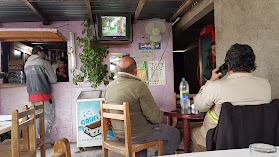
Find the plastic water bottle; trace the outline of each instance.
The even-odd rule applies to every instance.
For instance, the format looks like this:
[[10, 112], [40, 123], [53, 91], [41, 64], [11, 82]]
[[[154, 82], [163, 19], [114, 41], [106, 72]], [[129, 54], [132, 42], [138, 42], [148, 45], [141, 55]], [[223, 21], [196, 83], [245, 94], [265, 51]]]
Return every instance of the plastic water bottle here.
[[189, 90], [189, 85], [185, 79], [186, 78], [182, 78], [182, 80], [179, 87], [180, 93], [180, 102], [182, 110], [182, 113], [191, 113], [190, 106]]

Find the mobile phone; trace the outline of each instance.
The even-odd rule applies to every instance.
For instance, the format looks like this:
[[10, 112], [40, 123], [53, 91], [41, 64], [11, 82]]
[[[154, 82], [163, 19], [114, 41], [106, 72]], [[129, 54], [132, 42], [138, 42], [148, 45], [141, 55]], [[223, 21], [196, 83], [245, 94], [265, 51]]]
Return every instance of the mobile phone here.
[[228, 69], [228, 65], [229, 64], [226, 63], [222, 64], [219, 68], [219, 69], [217, 73], [221, 72], [221, 74], [223, 70], [227, 70]]

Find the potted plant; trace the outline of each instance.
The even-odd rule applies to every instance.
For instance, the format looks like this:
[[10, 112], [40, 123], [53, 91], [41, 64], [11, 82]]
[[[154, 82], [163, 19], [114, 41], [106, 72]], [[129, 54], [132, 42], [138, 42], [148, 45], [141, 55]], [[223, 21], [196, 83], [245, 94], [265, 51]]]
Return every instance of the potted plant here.
[[109, 51], [108, 52], [109, 45], [104, 44], [100, 44], [97, 38], [96, 34], [94, 35], [88, 19], [85, 19], [83, 23], [82, 24], [84, 28], [82, 32], [83, 37], [77, 37], [77, 45], [82, 49], [82, 53], [78, 54], [82, 64], [80, 68], [81, 73], [77, 74], [74, 70], [74, 79], [73, 83], [77, 85], [77, 82], [85, 81], [84, 80], [86, 77], [90, 83], [92, 83], [91, 87], [96, 88], [103, 82], [106, 85], [110, 82], [108, 81], [113, 79], [113, 74], [111, 75], [108, 74], [108, 69], [107, 64], [103, 64], [103, 59], [108, 55]]
[[3, 84], [4, 80], [3, 82], [4, 79], [7, 75], [8, 74], [4, 72], [0, 72], [0, 84]]

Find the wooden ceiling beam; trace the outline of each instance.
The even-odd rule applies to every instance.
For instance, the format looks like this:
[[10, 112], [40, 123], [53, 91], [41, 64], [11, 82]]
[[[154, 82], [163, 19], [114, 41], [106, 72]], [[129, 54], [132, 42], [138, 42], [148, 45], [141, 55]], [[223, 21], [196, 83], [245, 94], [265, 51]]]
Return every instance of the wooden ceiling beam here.
[[86, 4], [88, 12], [90, 22], [91, 26], [93, 23], [93, 19], [91, 7], [90, 0], [86, 0]]
[[177, 12], [173, 14], [173, 16], [167, 21], [169, 22], [173, 22], [184, 10], [192, 4], [195, 0], [187, 0], [184, 4], [180, 6], [180, 7], [177, 11]]
[[67, 40], [57, 29], [41, 28], [38, 29], [34, 28], [0, 28], [0, 41], [4, 42], [27, 41], [67, 41]]
[[35, 3], [31, 2], [28, 1], [30, 0], [25, 0], [23, 1], [27, 4], [25, 5], [28, 5], [31, 10], [41, 19], [44, 25], [49, 25], [49, 21], [47, 19], [39, 10]]
[[138, 4], [137, 8], [135, 12], [133, 23], [136, 23], [136, 19], [137, 20], [144, 5], [146, 1], [147, 0], [140, 0]]
[[183, 15], [179, 21], [173, 25], [173, 32], [176, 34], [178, 34], [184, 30], [188, 28], [196, 22], [206, 15], [211, 11], [214, 9], [214, 0], [201, 0], [203, 1], [199, 1], [190, 11]]

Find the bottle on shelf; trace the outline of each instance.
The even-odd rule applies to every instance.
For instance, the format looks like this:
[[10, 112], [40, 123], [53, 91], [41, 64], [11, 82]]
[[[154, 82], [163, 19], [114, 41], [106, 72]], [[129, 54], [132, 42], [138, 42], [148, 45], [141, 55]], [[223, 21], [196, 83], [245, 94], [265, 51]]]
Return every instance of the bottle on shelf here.
[[183, 110], [181, 110], [183, 114], [187, 114], [191, 113], [190, 106], [189, 90], [189, 85], [187, 81], [186, 82], [185, 78], [182, 78], [182, 80], [179, 87], [180, 93], [180, 101], [181, 109]]

